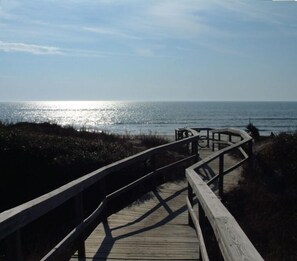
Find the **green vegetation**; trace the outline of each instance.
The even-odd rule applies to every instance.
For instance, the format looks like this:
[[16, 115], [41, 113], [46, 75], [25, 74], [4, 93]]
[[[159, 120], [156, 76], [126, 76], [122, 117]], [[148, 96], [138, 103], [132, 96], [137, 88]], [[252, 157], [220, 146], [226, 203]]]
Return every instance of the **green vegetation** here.
[[255, 141], [259, 141], [260, 137], [259, 129], [254, 125], [251, 123], [249, 123], [246, 127], [246, 131], [252, 136]]
[[239, 188], [226, 195], [226, 204], [255, 246], [266, 260], [297, 260], [297, 251], [296, 247], [297, 243], [297, 173], [297, 132], [293, 133], [282, 133], [265, 141], [261, 142], [255, 144], [255, 164], [253, 170], [246, 169], [244, 172], [244, 180]]
[[30, 123], [4, 124], [0, 122], [0, 157], [1, 161], [0, 168], [0, 212], [6, 209], [13, 207], [50, 191], [96, 169], [149, 148], [169, 142], [167, 140], [156, 135], [122, 136], [103, 133], [93, 133], [85, 131], [78, 131], [71, 127], [62, 127], [56, 124], [44, 123], [40, 124]]
[[[144, 150], [167, 142], [169, 141], [156, 135], [122, 136], [103, 133], [91, 133], [82, 130], [78, 131], [71, 127], [64, 127], [54, 124], [44, 123], [40, 124], [28, 123], [6, 124], [0, 123], [0, 157], [1, 161], [0, 168], [0, 212], [13, 207], [37, 197], [65, 184], [96, 169]], [[33, 222], [22, 230], [23, 249], [25, 256], [25, 260], [39, 260], [48, 250], [52, 248], [75, 227], [73, 200], [69, 200], [60, 207]], [[129, 204], [159, 185], [166, 181], [183, 177], [184, 171], [182, 165], [180, 169], [176, 169], [165, 175], [156, 177], [145, 182], [136, 188], [123, 194], [108, 205], [107, 214], [112, 213]], [[109, 175], [103, 180], [105, 189], [108, 194], [122, 187], [153, 170], [151, 158], [143, 162], [139, 162]], [[101, 181], [97, 183], [83, 193], [84, 208], [86, 217], [96, 208], [103, 198]], [[180, 148], [175, 151], [164, 151], [162, 156], [155, 157], [154, 161], [156, 168], [173, 162], [184, 156], [180, 154], [189, 152], [184, 148]], [[0, 242], [0, 260], [3, 260], [3, 246], [4, 242]]]
[[10, 125], [0, 124], [0, 177], [1, 181], [0, 186], [0, 211], [20, 204], [47, 192], [83, 175], [95, 169], [130, 155], [137, 151], [128, 140], [116, 136], [103, 133], [91, 133], [83, 131], [77, 131], [71, 127], [62, 127], [55, 124], [43, 123], [44, 124], [22, 123]]

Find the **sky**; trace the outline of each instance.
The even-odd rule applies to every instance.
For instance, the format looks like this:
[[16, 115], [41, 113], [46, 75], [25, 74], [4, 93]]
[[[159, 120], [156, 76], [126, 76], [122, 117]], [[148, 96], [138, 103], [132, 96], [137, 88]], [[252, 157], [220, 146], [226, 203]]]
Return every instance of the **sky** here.
[[171, 101], [297, 101], [297, 1], [241, 0], [76, 0], [0, 0], [0, 101], [83, 100]]

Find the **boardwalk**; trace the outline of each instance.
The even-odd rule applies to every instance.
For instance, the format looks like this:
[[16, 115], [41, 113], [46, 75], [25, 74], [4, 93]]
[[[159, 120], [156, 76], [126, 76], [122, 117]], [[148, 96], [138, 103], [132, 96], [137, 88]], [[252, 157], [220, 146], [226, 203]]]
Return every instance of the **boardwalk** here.
[[98, 226], [86, 241], [86, 253], [87, 259], [100, 260], [198, 260], [198, 242], [195, 230], [188, 225], [187, 208], [185, 203], [185, 199], [187, 191], [187, 185], [185, 181], [178, 184], [168, 183], [162, 186], [158, 191], [154, 191], [149, 194], [150, 199], [138, 204], [134, 204], [113, 215], [108, 218], [108, 222]]
[[[237, 186], [241, 179], [241, 175], [242, 167], [239, 167], [224, 177], [224, 192], [227, 192], [231, 190], [235, 187]], [[219, 160], [217, 159], [209, 164], [205, 167], [198, 171], [198, 172], [202, 178], [206, 181], [210, 179], [216, 174], [218, 173], [219, 165]], [[236, 160], [230, 156], [225, 155], [224, 169], [227, 169], [236, 163]], [[202, 149], [204, 150], [200, 150], [200, 155], [201, 159], [202, 159], [212, 154], [212, 151], [209, 149]], [[217, 188], [216, 186], [211, 185], [210, 187], [216, 192]]]
[[[96, 228], [86, 241], [86, 260], [199, 260], [199, 244], [195, 230], [188, 225], [188, 215], [186, 203], [187, 187], [187, 183], [184, 181], [179, 183], [167, 183], [160, 187], [157, 191], [152, 191], [148, 196], [150, 198], [141, 203], [136, 203], [110, 216], [107, 223], [101, 224]], [[225, 182], [228, 190], [238, 183], [239, 170], [237, 169], [226, 178]], [[217, 173], [218, 164], [214, 163], [204, 168], [203, 175], [208, 174], [210, 178], [214, 173]], [[211, 150], [206, 149], [201, 151], [200, 155], [203, 158], [211, 154]], [[234, 161], [227, 155], [225, 162], [226, 166], [230, 165]], [[71, 260], [78, 260], [75, 255]]]
[[[220, 200], [226, 191], [237, 185], [240, 178], [240, 168], [246, 161], [251, 169], [253, 165], [253, 140], [247, 133], [241, 130], [232, 128], [224, 129], [196, 128], [194, 129], [178, 129], [176, 137], [177, 141], [155, 147], [110, 164], [85, 175], [46, 194], [0, 214], [0, 241], [4, 240], [4, 260], [24, 261], [22, 230], [41, 217], [49, 219], [52, 211], [67, 206], [73, 215], [70, 219], [77, 221], [77, 225], [72, 225], [70, 230], [53, 248], [49, 247], [42, 261], [73, 260], [79, 259], [77, 254], [70, 255], [74, 252], [73, 243], [77, 242], [79, 255], [82, 260], [198, 260], [209, 261], [209, 242], [215, 243], [210, 254], [215, 256], [216, 260], [263, 260], [231, 214], [224, 206]], [[136, 203], [108, 217], [107, 221], [95, 228], [88, 238], [85, 238], [94, 221], [103, 218], [106, 210], [112, 199], [118, 198], [154, 176], [161, 175], [165, 171], [169, 172], [187, 163], [192, 165], [185, 169], [186, 181], [179, 183], [167, 183], [156, 190], [151, 192], [142, 203]], [[104, 184], [110, 181], [111, 175], [136, 164], [144, 164], [145, 168], [141, 171], [141, 177], [129, 182], [113, 192], [107, 191]], [[156, 158], [175, 150], [186, 148], [187, 152], [183, 158], [169, 164], [159, 166], [156, 162]], [[101, 196], [100, 202], [94, 211], [85, 216], [88, 199], [85, 195], [94, 187], [100, 188]], [[193, 160], [197, 161], [198, 143], [201, 148], [207, 145], [214, 146], [215, 152], [208, 149], [199, 149], [200, 159], [193, 164]], [[236, 160], [230, 158], [230, 153], [239, 156]], [[192, 225], [195, 229], [188, 225], [188, 217]], [[70, 199], [74, 204], [69, 205]], [[202, 136], [205, 131], [207, 136]]]

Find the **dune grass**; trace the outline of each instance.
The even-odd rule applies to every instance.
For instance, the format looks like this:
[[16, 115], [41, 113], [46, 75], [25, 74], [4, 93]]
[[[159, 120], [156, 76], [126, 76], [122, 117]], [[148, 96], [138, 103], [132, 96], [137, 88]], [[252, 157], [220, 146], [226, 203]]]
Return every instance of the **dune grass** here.
[[155, 134], [153, 135], [124, 136], [104, 133], [89, 132], [81, 130], [77, 130], [70, 126], [63, 127], [56, 124], [44, 123], [27, 123], [5, 124], [0, 122], [0, 212], [4, 210], [18, 205], [52, 190], [92, 171], [106, 165], [152, 147], [164, 144], [169, 142], [168, 140]]
[[[96, 169], [149, 148], [169, 142], [168, 140], [157, 135], [122, 136], [103, 133], [93, 133], [81, 130], [76, 130], [72, 127], [62, 127], [56, 124], [44, 123], [40, 124], [30, 123], [4, 124], [0, 122], [0, 212], [23, 203], [48, 192]], [[75, 226], [73, 218], [73, 200], [71, 200], [47, 215], [37, 220], [22, 230], [23, 246], [26, 260], [38, 260], [68, 233]], [[133, 190], [126, 193], [108, 205], [108, 213], [112, 213], [131, 203], [138, 198], [157, 186], [168, 180], [179, 178], [184, 175], [183, 171], [177, 170], [174, 172], [170, 171], [169, 177], [162, 176], [149, 180]], [[105, 180], [106, 192], [110, 193], [147, 173], [153, 170], [149, 160], [144, 162], [137, 163], [110, 175]], [[101, 184], [97, 183], [84, 192], [85, 210], [85, 216], [89, 215], [98, 205], [102, 199]], [[162, 157], [158, 157], [155, 163], [157, 167], [168, 164], [182, 157], [181, 151], [163, 152]], [[0, 241], [0, 261], [3, 254]]]
[[247, 234], [255, 246], [266, 260], [297, 260], [297, 203], [297, 132], [293, 133], [282, 133], [273, 137], [268, 141], [264, 145], [260, 143], [255, 145], [256, 152], [254, 169], [245, 169], [244, 174], [244, 180], [240, 187], [226, 195], [226, 205]]
[[91, 133], [83, 131], [78, 131], [71, 127], [64, 127], [54, 124], [45, 123], [41, 124], [28, 123], [9, 124], [0, 124], [0, 190], [0, 211], [15, 206], [45, 193], [85, 174], [95, 169], [133, 154], [138, 151], [129, 140], [114, 135], [102, 133]]

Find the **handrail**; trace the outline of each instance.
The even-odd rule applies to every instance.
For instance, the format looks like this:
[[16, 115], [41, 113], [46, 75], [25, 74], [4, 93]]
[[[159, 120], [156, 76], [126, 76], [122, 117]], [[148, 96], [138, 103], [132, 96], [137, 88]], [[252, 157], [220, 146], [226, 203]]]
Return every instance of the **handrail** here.
[[[212, 130], [213, 136], [211, 141], [215, 142], [214, 135], [218, 133], [220, 142], [221, 134], [240, 136], [242, 140], [233, 144], [231, 141], [231, 136], [229, 136], [229, 142], [224, 143], [229, 146], [213, 153], [212, 155], [194, 164], [186, 169], [186, 176], [188, 180], [189, 187], [188, 192], [187, 203], [189, 211], [189, 222], [194, 225], [199, 238], [206, 236], [205, 229], [205, 219], [207, 219], [214, 233], [220, 251], [220, 255], [226, 260], [236, 261], [239, 260], [264, 260], [249, 240], [234, 218], [224, 206], [208, 185], [219, 179], [219, 195], [222, 196], [223, 192], [223, 176], [230, 172], [252, 158], [252, 138], [245, 132], [237, 129], [228, 129], [224, 129]], [[196, 171], [219, 157], [219, 173], [207, 182], [207, 183], [203, 181]], [[234, 150], [237, 149], [243, 154], [244, 159], [228, 169], [224, 171], [224, 155]], [[198, 201], [199, 218], [193, 216], [193, 191]], [[204, 239], [200, 248], [202, 249], [201, 254], [202, 260], [209, 260], [205, 247]], [[244, 151], [244, 146], [248, 146], [248, 152]]]
[[[15, 233], [19, 234], [20, 229], [40, 217], [48, 213], [64, 203], [69, 199], [79, 197], [83, 191], [112, 173], [138, 162], [153, 156], [165, 150], [173, 149], [181, 145], [192, 143], [192, 153], [193, 155], [174, 163], [167, 165], [147, 174], [143, 177], [114, 192], [106, 196], [98, 207], [90, 216], [83, 220], [82, 217], [79, 225], [62, 240], [57, 247], [65, 245], [70, 239], [74, 238], [93, 220], [99, 215], [110, 198], [123, 192], [134, 187], [136, 182], [139, 183], [147, 179], [160, 172], [192, 159], [197, 159], [198, 148], [197, 147], [199, 136], [194, 136], [188, 138], [152, 148], [145, 151], [110, 164], [94, 171], [48, 193], [16, 207], [0, 213], [0, 240], [5, 238], [9, 235], [15, 234]], [[53, 260], [51, 256], [56, 254], [58, 250], [53, 249], [45, 258], [44, 260]], [[14, 238], [19, 241], [19, 236]], [[20, 242], [14, 242], [18, 246]], [[23, 258], [18, 257], [18, 261]]]
[[83, 222], [76, 227], [57, 245], [41, 260], [55, 260], [62, 251], [63, 248], [67, 246], [71, 242], [67, 242], [67, 240], [70, 241], [70, 237], [73, 241], [80, 233], [82, 233], [83, 229], [87, 227], [90, 223], [98, 217], [104, 209], [110, 200], [120, 195], [126, 191], [131, 189], [143, 182], [165, 170], [167, 170], [172, 167], [177, 165], [190, 159], [194, 159], [197, 155], [193, 155], [186, 158], [176, 162], [168, 165], [169, 166], [162, 167], [156, 170], [151, 172], [140, 178], [117, 190], [109, 194], [105, 198], [94, 212], [85, 219], [84, 218]]
[[[262, 258], [245, 234], [240, 227], [234, 218], [212, 191], [209, 187], [199, 176], [193, 169], [187, 169], [187, 177], [191, 187], [192, 187], [199, 202], [199, 217], [203, 213], [208, 220], [213, 230], [224, 260], [233, 261], [243, 260], [250, 261], [263, 260]], [[201, 230], [204, 230], [201, 225]]]
[[[255, 249], [230, 213], [226, 209], [204, 181], [197, 174], [196, 170], [204, 166], [219, 157], [220, 164], [219, 173], [207, 182], [210, 184], [218, 179], [219, 181], [219, 193], [222, 197], [223, 189], [223, 176], [230, 172], [251, 158], [252, 154], [252, 138], [245, 132], [235, 129], [187, 128], [181, 129], [182, 137], [177, 135], [180, 134], [176, 132], [177, 141], [156, 147], [118, 161], [96, 170], [36, 199], [30, 201], [7, 211], [0, 213], [0, 240], [8, 237], [13, 238], [14, 242], [13, 246], [17, 253], [15, 260], [23, 260], [19, 252], [20, 244], [20, 229], [40, 217], [46, 214], [64, 203], [71, 198], [75, 198], [78, 206], [77, 212], [79, 223], [62, 241], [45, 256], [42, 260], [55, 260], [73, 240], [80, 239], [80, 246], [78, 252], [79, 257], [84, 257], [84, 231], [93, 221], [103, 214], [108, 203], [111, 199], [133, 188], [139, 184], [165, 170], [170, 169], [189, 160], [193, 159], [197, 160], [198, 150], [198, 144], [201, 131], [207, 131], [207, 145], [209, 148], [209, 141], [223, 143], [229, 146], [215, 152], [210, 156], [186, 169], [186, 174], [189, 184], [189, 194], [187, 200], [191, 222], [195, 226], [199, 241], [202, 260], [209, 260], [208, 254], [204, 240], [203, 215], [207, 218], [213, 229], [223, 256], [227, 260], [241, 260], [240, 258], [245, 257], [245, 260], [263, 260]], [[99, 205], [88, 217], [84, 218], [82, 214], [82, 193], [89, 187], [113, 173], [133, 164], [149, 158], [165, 150], [173, 149], [181, 145], [192, 143], [192, 155], [180, 160], [157, 169], [153, 168], [152, 171], [109, 194], [105, 196]], [[228, 169], [224, 171], [224, 155], [236, 149], [237, 148], [245, 158]], [[199, 218], [196, 217], [193, 208], [193, 191], [199, 201]], [[241, 141], [233, 143], [231, 136], [241, 137]], [[221, 140], [221, 135], [229, 135], [229, 141], [225, 141]], [[184, 134], [185, 132], [188, 137], [190, 133], [194, 136], [185, 138]], [[248, 144], [248, 151], [246, 152], [244, 148]], [[215, 135], [218, 135], [218, 140], [215, 139]], [[212, 131], [212, 138], [209, 136]]]

